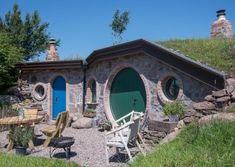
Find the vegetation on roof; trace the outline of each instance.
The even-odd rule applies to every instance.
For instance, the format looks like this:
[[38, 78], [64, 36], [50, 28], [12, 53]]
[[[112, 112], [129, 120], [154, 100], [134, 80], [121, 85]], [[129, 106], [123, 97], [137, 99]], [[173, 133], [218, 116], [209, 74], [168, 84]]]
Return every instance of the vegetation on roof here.
[[222, 71], [224, 71], [230, 74], [235, 74], [235, 50], [231, 48], [235, 47], [235, 38], [231, 38], [229, 39], [195, 39], [175, 40], [163, 41], [157, 42], [157, 43], [174, 50], [179, 52], [192, 59], [200, 62], [216, 69]]

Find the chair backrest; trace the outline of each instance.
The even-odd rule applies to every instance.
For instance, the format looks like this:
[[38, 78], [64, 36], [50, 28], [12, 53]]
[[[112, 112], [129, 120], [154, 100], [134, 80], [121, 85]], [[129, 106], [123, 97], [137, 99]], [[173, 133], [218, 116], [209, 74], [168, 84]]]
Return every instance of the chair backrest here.
[[134, 112], [133, 111], [132, 116], [130, 121], [133, 121], [133, 124], [130, 125], [128, 129], [128, 134], [126, 134], [128, 139], [128, 141], [136, 139], [137, 135], [140, 130], [140, 127], [141, 119], [143, 115], [143, 113], [141, 112]]
[[65, 128], [66, 127], [69, 116], [69, 115], [68, 111], [64, 112], [61, 112], [58, 116], [55, 124], [56, 128], [56, 130], [54, 134], [53, 133], [53, 137], [59, 137], [61, 136], [63, 131]]
[[37, 116], [38, 112], [38, 109], [34, 108], [32, 109], [26, 109], [24, 112], [24, 117], [27, 118], [33, 117]]

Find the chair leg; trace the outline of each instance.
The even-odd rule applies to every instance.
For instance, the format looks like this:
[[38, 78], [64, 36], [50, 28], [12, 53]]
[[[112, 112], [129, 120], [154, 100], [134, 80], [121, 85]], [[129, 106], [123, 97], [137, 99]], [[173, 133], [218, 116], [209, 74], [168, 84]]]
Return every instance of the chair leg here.
[[7, 151], [9, 151], [13, 149], [14, 144], [12, 140], [9, 140], [9, 142], [7, 146]]
[[141, 135], [140, 134], [139, 132], [138, 135], [138, 136], [145, 149], [147, 149], [146, 145]]
[[105, 146], [105, 150], [106, 158], [106, 164], [109, 165], [109, 158], [108, 151], [109, 147], [107, 146]]
[[31, 139], [28, 143], [28, 145], [31, 150], [34, 149], [34, 144], [32, 140]]
[[141, 147], [138, 141], [136, 139], [136, 142], [137, 146], [143, 155], [146, 156], [146, 154]]
[[44, 147], [48, 147], [49, 144], [52, 138], [50, 137], [46, 137], [48, 138], [44, 141], [43, 145]]
[[124, 146], [126, 150], [128, 155], [131, 162], [133, 162], [133, 159], [129, 149], [128, 148], [126, 144]]

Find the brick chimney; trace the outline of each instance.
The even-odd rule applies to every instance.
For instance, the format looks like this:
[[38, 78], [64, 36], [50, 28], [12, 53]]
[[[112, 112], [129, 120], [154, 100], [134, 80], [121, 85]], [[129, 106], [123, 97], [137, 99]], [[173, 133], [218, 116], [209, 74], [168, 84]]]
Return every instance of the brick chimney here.
[[57, 52], [56, 44], [56, 40], [54, 39], [50, 39], [49, 43], [49, 47], [47, 52], [46, 61], [58, 61], [59, 60], [59, 56]]
[[215, 13], [217, 13], [217, 20], [213, 22], [212, 26], [211, 27], [211, 37], [214, 38], [229, 38], [233, 37], [232, 27], [232, 23], [228, 20], [227, 20], [225, 16], [226, 14], [225, 15], [225, 10], [219, 10]]

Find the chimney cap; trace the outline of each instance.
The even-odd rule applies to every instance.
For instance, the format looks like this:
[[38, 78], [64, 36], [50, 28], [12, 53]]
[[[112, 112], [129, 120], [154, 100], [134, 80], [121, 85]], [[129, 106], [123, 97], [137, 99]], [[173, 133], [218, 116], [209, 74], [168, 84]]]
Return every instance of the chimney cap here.
[[218, 18], [220, 16], [223, 15], [225, 16], [226, 15], [225, 11], [227, 10], [223, 9], [221, 10], [216, 11], [217, 15]]
[[56, 39], [52, 38], [49, 40], [49, 44], [56, 44]]

